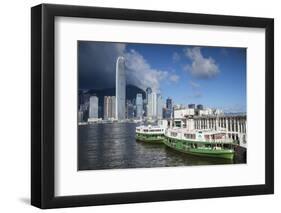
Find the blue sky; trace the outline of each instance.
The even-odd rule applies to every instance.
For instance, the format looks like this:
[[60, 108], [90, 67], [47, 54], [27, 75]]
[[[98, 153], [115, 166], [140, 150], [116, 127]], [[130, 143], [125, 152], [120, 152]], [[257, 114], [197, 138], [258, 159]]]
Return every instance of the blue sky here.
[[[86, 88], [93, 87], [104, 87], [94, 80], [89, 81], [89, 79], [95, 79], [100, 82], [101, 78], [108, 79], [103, 84], [105, 88], [115, 83], [113, 76], [116, 57], [120, 55], [125, 56], [126, 60], [127, 83], [133, 84], [143, 89], [149, 86], [155, 91], [161, 93], [164, 99], [171, 97], [174, 103], [186, 105], [190, 103], [199, 104], [210, 107], [216, 107], [228, 112], [246, 112], [246, 48], [209, 47], [174, 45], [133, 44], [122, 43], [92, 42], [83, 42], [79, 44], [79, 55], [80, 59], [79, 72], [79, 83]], [[88, 73], [96, 73], [90, 78]]]

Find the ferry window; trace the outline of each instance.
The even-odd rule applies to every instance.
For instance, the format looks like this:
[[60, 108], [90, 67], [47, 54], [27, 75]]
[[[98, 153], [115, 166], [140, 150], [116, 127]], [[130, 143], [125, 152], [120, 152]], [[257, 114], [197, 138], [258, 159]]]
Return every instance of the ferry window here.
[[190, 139], [195, 139], [195, 135], [193, 134], [184, 134], [184, 137]]
[[173, 132], [170, 134], [173, 136], [177, 136], [177, 133]]

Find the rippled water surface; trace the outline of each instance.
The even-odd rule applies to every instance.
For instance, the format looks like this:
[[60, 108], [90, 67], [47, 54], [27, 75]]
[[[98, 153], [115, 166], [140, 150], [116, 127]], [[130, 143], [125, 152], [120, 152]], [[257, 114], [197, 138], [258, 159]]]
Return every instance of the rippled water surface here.
[[181, 166], [204, 165], [224, 164], [245, 163], [245, 159], [238, 157], [233, 160], [202, 157], [194, 156], [179, 152], [167, 147], [163, 144], [150, 144], [142, 142], [136, 142], [135, 137], [135, 130], [136, 124], [132, 123], [114, 123], [110, 124], [96, 124], [80, 126], [78, 128], [78, 170], [116, 169], [125, 168], [141, 168], [162, 167]]

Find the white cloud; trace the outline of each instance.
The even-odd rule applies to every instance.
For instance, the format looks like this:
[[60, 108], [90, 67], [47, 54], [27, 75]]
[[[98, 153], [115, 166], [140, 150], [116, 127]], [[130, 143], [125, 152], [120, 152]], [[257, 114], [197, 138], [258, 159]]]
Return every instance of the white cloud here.
[[190, 64], [184, 66], [184, 70], [188, 71], [189, 72], [194, 76], [200, 78], [211, 78], [215, 76], [220, 72], [218, 66], [215, 61], [215, 60], [210, 57], [208, 58], [206, 58], [202, 55], [200, 47], [194, 47], [192, 48], [188, 48], [184, 49], [184, 52], [187, 58], [188, 57], [191, 61], [191, 65], [188, 65]]
[[139, 87], [144, 90], [148, 87], [151, 87], [154, 91], [158, 92], [160, 88], [160, 82], [168, 77], [169, 75], [167, 71], [153, 69], [141, 54], [134, 50], [130, 50], [129, 52], [125, 53], [126, 64], [127, 80], [130, 83]]
[[180, 76], [173, 74], [169, 76], [169, 80], [176, 83], [177, 81], [178, 83], [179, 78], [179, 77]]

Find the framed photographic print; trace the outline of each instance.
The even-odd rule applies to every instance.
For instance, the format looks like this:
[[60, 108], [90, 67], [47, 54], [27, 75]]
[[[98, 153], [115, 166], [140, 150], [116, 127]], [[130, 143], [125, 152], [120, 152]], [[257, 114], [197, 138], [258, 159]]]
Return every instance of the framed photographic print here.
[[41, 208], [51, 208], [175, 200], [266, 194], [274, 193], [274, 20], [269, 18], [261, 18], [137, 10], [43, 4], [31, 8], [31, 78], [32, 107], [31, 170], [31, 204]]

